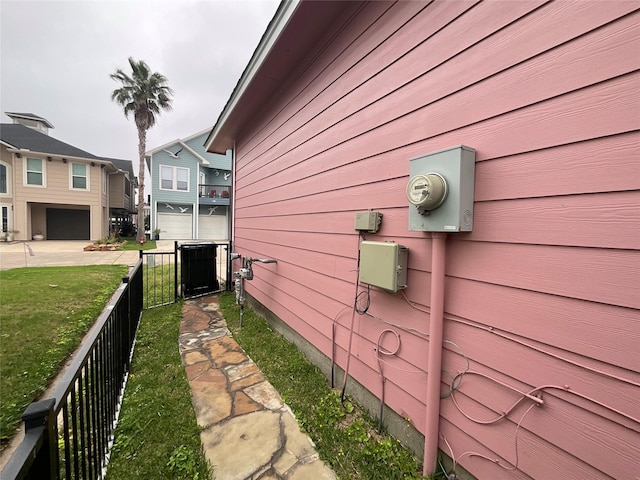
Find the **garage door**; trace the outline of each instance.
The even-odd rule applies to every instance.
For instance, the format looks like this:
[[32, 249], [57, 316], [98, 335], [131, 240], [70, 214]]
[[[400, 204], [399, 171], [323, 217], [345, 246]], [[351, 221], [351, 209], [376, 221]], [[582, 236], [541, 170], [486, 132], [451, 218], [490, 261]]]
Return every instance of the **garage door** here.
[[199, 227], [198, 231], [199, 233], [198, 238], [204, 240], [228, 240], [228, 224], [226, 215], [199, 215]]
[[172, 240], [188, 240], [192, 239], [192, 214], [158, 213], [158, 227], [161, 231], [160, 236], [161, 239]]
[[46, 238], [49, 240], [90, 240], [90, 210], [84, 210], [68, 209], [46, 208]]

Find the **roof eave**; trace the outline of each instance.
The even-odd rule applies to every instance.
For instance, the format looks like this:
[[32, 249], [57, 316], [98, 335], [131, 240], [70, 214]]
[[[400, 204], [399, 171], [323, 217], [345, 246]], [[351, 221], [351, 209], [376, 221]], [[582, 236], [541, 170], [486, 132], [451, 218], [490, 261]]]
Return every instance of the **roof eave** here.
[[182, 141], [187, 142], [193, 140], [193, 139], [203, 135], [203, 134], [207, 133], [211, 131], [211, 127], [209, 127], [189, 136], [182, 139]]
[[27, 155], [31, 154], [41, 156], [62, 158], [70, 160], [80, 160], [84, 161], [97, 163], [102, 164], [110, 164], [111, 162], [101, 160], [97, 158], [81, 157], [70, 155], [56, 153], [35, 151], [28, 149], [12, 147], [13, 148], [7, 148], [7, 151], [14, 153], [18, 153], [22, 155]]
[[3, 145], [9, 149], [16, 149], [19, 148], [5, 141], [1, 140], [0, 139], [0, 144]]
[[182, 140], [180, 139], [174, 139], [174, 140], [155, 148], [146, 152], [145, 151], [145, 156], [150, 156], [167, 149], [168, 148], [177, 145], [181, 144]]
[[33, 114], [28, 114], [16, 112], [5, 112], [6, 115], [13, 119], [17, 118], [21, 119], [37, 121], [42, 123], [48, 128], [55, 129], [54, 125], [44, 118]]
[[209, 165], [209, 161], [203, 157], [202, 156], [183, 141], [178, 142], [188, 151], [195, 157], [198, 159], [199, 163], [205, 165]]
[[227, 149], [233, 148], [233, 137], [228, 130], [228, 121], [230, 116], [245, 92], [258, 73], [265, 60], [298, 7], [301, 0], [282, 0], [273, 18], [268, 26], [243, 73], [205, 142], [204, 145], [207, 152], [225, 154]]

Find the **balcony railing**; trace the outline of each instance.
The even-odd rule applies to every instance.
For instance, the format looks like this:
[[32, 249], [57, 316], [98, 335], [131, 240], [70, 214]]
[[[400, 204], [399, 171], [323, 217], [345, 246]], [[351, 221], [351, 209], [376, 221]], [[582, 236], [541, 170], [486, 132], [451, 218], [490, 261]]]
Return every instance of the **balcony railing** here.
[[226, 185], [208, 184], [198, 184], [199, 199], [199, 203], [205, 205], [229, 205], [231, 190], [231, 186]]
[[230, 186], [226, 185], [206, 184], [199, 184], [199, 197], [208, 198], [230, 198]]

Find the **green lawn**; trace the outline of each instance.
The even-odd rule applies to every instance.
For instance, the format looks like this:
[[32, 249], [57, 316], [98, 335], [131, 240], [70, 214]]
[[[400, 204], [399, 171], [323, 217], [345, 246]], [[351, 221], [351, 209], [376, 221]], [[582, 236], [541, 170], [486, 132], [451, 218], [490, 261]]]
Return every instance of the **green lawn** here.
[[121, 241], [127, 241], [122, 246], [117, 249], [120, 250], [151, 250], [157, 247], [155, 240], [147, 240], [144, 245], [140, 245], [135, 237], [123, 237], [116, 240]]
[[154, 479], [177, 479], [204, 480], [209, 478], [209, 472], [202, 448], [199, 429], [191, 401], [190, 389], [178, 349], [178, 339], [181, 316], [181, 302], [176, 304], [145, 311], [139, 327], [134, 355], [121, 413], [115, 435], [115, 441], [107, 473], [107, 480]]
[[170, 263], [160, 263], [168, 258], [161, 259], [161, 256], [154, 255], [148, 257], [143, 267], [143, 281], [144, 285], [143, 296], [143, 308], [146, 309], [171, 303], [175, 300], [176, 278], [176, 265], [178, 269], [178, 283], [180, 280], [180, 264]]
[[93, 323], [127, 272], [127, 266], [101, 266], [19, 268], [0, 272], [0, 446], [4, 447], [19, 425], [24, 408], [41, 395], [69, 355], [76, 349], [85, 333]]
[[321, 458], [331, 466], [341, 480], [405, 480], [422, 478], [422, 465], [412, 453], [401, 445], [398, 440], [384, 432], [379, 435], [377, 421], [352, 401], [341, 403], [340, 392], [332, 390], [324, 374], [307, 360], [297, 347], [285, 339], [271, 328], [268, 323], [251, 309], [245, 307], [243, 327], [239, 329], [239, 308], [235, 303], [235, 294], [224, 293], [220, 295], [221, 311], [234, 338], [257, 364], [271, 384], [276, 388], [314, 442]]

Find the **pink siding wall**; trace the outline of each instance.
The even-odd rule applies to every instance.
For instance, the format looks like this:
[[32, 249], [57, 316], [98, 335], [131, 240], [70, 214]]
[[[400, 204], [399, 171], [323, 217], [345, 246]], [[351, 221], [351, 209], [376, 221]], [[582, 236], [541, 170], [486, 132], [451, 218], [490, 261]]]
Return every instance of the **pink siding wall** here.
[[[246, 255], [278, 257], [277, 267], [254, 265], [256, 275], [246, 290], [329, 357], [332, 323], [337, 322], [337, 362], [345, 366], [358, 244], [353, 227], [355, 211], [374, 208], [384, 214], [382, 229], [367, 239], [395, 241], [410, 248], [407, 297], [423, 309], [430, 305], [431, 240], [428, 234], [408, 231], [408, 208], [404, 193], [410, 158], [462, 143], [477, 150], [474, 232], [449, 235], [446, 272], [445, 339], [453, 341], [469, 359], [472, 369], [525, 392], [544, 385], [544, 406], [526, 412], [532, 401], [526, 400], [505, 419], [487, 426], [466, 419], [450, 398], [442, 400], [440, 448], [479, 478], [554, 479], [636, 478], [640, 469], [640, 208], [640, 4], [633, 2], [472, 1], [468, 2], [370, 2], [347, 21], [345, 28], [319, 42], [318, 54], [237, 142], [235, 234], [236, 250]], [[357, 317], [350, 373], [374, 394], [381, 394], [375, 348], [380, 332], [389, 327], [401, 334], [402, 347], [398, 355], [385, 359], [387, 405], [424, 431], [429, 315], [411, 307], [401, 296], [372, 289], [371, 316]], [[476, 418], [493, 419], [519, 398], [512, 390], [471, 372], [464, 376], [454, 398], [463, 412]], [[456, 347], [446, 343], [443, 368], [453, 376], [466, 366]], [[515, 462], [517, 433], [518, 470], [510, 471], [469, 451], [483, 454], [507, 467]], [[443, 392], [452, 380], [445, 374]]]

